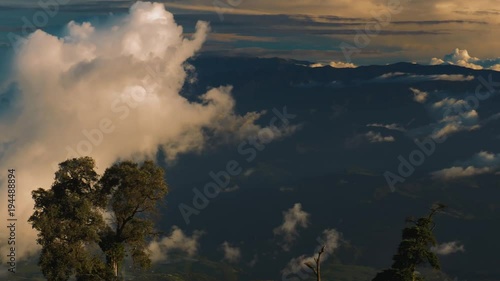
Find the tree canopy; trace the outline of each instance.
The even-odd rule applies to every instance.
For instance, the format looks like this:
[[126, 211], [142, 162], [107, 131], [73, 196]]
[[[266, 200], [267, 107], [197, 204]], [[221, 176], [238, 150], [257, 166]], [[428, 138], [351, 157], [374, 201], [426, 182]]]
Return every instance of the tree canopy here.
[[157, 205], [168, 192], [163, 170], [151, 161], [146, 161], [140, 165], [129, 161], [116, 163], [107, 169], [101, 178], [95, 170], [95, 161], [89, 157], [69, 159], [59, 164], [59, 169], [55, 174], [55, 179], [51, 188], [47, 190], [40, 188], [32, 192], [35, 203], [33, 215], [29, 219], [33, 227], [39, 231], [37, 241], [42, 247], [39, 263], [43, 274], [48, 280], [60, 281], [67, 280], [74, 276], [79, 280], [118, 280], [120, 266], [126, 256], [130, 256], [137, 267], [146, 268], [151, 264], [147, 251], [147, 243], [154, 233], [153, 217], [156, 213]]
[[399, 245], [397, 252], [393, 257], [393, 264], [390, 269], [385, 270], [377, 274], [373, 281], [412, 281], [423, 280], [421, 277], [416, 275], [416, 270], [418, 265], [428, 264], [435, 269], [440, 269], [439, 259], [435, 253], [431, 251], [431, 246], [436, 246], [437, 243], [433, 233], [434, 225], [433, 217], [437, 212], [445, 208], [445, 205], [438, 204], [431, 208], [429, 215], [417, 219], [409, 218], [405, 221], [411, 225], [404, 228], [402, 232], [402, 240]]

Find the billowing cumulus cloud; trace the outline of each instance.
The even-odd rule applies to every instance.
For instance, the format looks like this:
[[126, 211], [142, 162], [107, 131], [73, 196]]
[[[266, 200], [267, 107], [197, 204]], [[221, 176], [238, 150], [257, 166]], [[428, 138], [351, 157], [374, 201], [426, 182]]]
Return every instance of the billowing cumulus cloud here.
[[430, 250], [439, 255], [448, 255], [459, 252], [465, 252], [465, 247], [457, 241], [453, 241], [451, 242], [443, 243], [431, 248], [432, 249]]
[[309, 220], [310, 214], [302, 210], [302, 206], [300, 203], [296, 203], [293, 207], [288, 210], [283, 212], [283, 222], [280, 226], [276, 227], [273, 231], [274, 235], [283, 236], [284, 240], [282, 246], [284, 250], [289, 250], [292, 242], [299, 236], [298, 232], [299, 228], [307, 228], [309, 224]]
[[430, 64], [432, 65], [447, 64], [460, 66], [478, 70], [483, 69], [488, 69], [498, 71], [500, 71], [500, 58], [492, 59], [478, 59], [480, 58], [470, 56], [467, 50], [463, 50], [456, 48], [452, 53], [445, 55], [443, 59], [436, 58], [432, 58]]
[[157, 240], [151, 242], [148, 249], [150, 253], [150, 257], [152, 262], [163, 262], [169, 260], [169, 254], [174, 253], [181, 253], [185, 256], [192, 257], [196, 255], [198, 251], [199, 247], [199, 240], [203, 233], [204, 232], [199, 231], [195, 231], [191, 236], [186, 235], [182, 230], [175, 226], [172, 229], [172, 230], [170, 235]]
[[[206, 22], [198, 22], [192, 35], [188, 38], [183, 35], [183, 29], [175, 23], [173, 15], [160, 4], [138, 2], [130, 8], [130, 14], [109, 26], [100, 27], [85, 23], [68, 23], [66, 36], [59, 38], [39, 30], [29, 36], [18, 51], [11, 70], [12, 88], [18, 89], [8, 108], [0, 120], [0, 169], [4, 171], [10, 168], [16, 168], [19, 179], [16, 214], [19, 220], [25, 222], [32, 213], [31, 191], [39, 187], [50, 188], [57, 164], [68, 158], [88, 155], [95, 159], [100, 173], [116, 160], [130, 158], [137, 160], [155, 157], [158, 147], [162, 147], [167, 156], [167, 160], [174, 160], [179, 154], [192, 151], [198, 152], [205, 148], [207, 140], [207, 132], [223, 141], [235, 141], [266, 130], [279, 137], [292, 133], [289, 129], [282, 131], [276, 127], [264, 128], [254, 123], [263, 113], [250, 112], [242, 117], [234, 112], [235, 102], [231, 95], [231, 86], [210, 89], [196, 101], [189, 101], [179, 93], [185, 82], [191, 80], [192, 67], [185, 62], [202, 47], [210, 28]], [[27, 223], [20, 223], [17, 232], [20, 242], [16, 253], [21, 257], [37, 252], [35, 242], [36, 234]], [[5, 172], [0, 177], [1, 190], [0, 200], [6, 201]], [[7, 244], [1, 236], [0, 243], [2, 253]]]

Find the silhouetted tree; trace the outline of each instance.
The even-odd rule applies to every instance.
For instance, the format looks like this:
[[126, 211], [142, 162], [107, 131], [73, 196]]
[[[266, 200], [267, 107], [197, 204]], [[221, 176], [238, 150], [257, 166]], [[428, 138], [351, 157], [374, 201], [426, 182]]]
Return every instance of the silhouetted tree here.
[[86, 245], [99, 240], [99, 232], [105, 225], [99, 210], [105, 206], [103, 198], [99, 198], [98, 174], [94, 170], [95, 166], [94, 161], [88, 157], [65, 161], [59, 164], [59, 169], [55, 174], [55, 180], [50, 190], [39, 189], [32, 192], [35, 203], [33, 215], [29, 219], [33, 227], [39, 231], [37, 241], [42, 247], [39, 265], [45, 277], [50, 281], [68, 280], [71, 276], [85, 275], [93, 271], [95, 266], [102, 269], [102, 266], [94, 256], [86, 250]]
[[325, 250], [325, 246], [323, 246], [320, 250], [317, 255], [317, 257], [318, 258], [314, 257], [315, 264], [313, 265], [312, 263], [306, 262], [305, 265], [309, 267], [312, 270], [316, 277], [317, 281], [321, 281], [321, 256], [324, 252]]
[[[155, 212], [157, 202], [167, 194], [167, 187], [163, 177], [163, 170], [149, 160], [140, 165], [130, 162], [118, 163], [107, 169], [102, 179], [96, 172], [94, 159], [87, 157], [63, 161], [55, 175], [55, 180], [49, 191], [40, 188], [32, 193], [35, 203], [33, 215], [29, 219], [33, 227], [39, 231], [37, 241], [42, 247], [39, 265], [45, 277], [50, 281], [66, 281], [74, 276], [78, 281], [113, 280], [118, 279], [119, 266], [127, 254], [130, 254], [135, 264], [144, 269], [151, 263], [146, 250], [146, 241], [153, 232], [152, 216]], [[104, 217], [111, 217], [110, 221], [105, 221]]]
[[402, 234], [402, 240], [399, 245], [397, 253], [393, 257], [393, 264], [391, 268], [377, 274], [373, 281], [410, 281], [423, 280], [423, 278], [416, 275], [416, 270], [417, 266], [427, 263], [435, 269], [440, 269], [438, 257], [429, 249], [437, 243], [433, 233], [435, 225], [433, 221], [433, 216], [439, 211], [445, 208], [443, 204], [438, 204], [432, 207], [428, 216], [417, 219], [411, 218], [407, 218], [406, 222], [412, 224], [403, 229]]

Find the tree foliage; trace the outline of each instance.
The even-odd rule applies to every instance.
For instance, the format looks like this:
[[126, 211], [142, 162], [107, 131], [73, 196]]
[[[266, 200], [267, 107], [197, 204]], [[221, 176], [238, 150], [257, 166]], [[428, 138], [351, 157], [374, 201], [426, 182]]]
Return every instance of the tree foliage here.
[[107, 169], [100, 181], [103, 188], [103, 194], [109, 198], [108, 205], [108, 211], [113, 215], [111, 221], [101, 234], [101, 240], [99, 245], [106, 255], [107, 262], [115, 272], [119, 270], [119, 264], [124, 258], [128, 251], [135, 265], [141, 268], [146, 268], [150, 266], [150, 260], [147, 253], [146, 239], [154, 234], [154, 226], [151, 217], [156, 214], [156, 203], [163, 198], [167, 192], [167, 187], [163, 178], [163, 171], [149, 161], [139, 167], [136, 163], [128, 162], [118, 163]]
[[438, 204], [432, 208], [428, 216], [417, 219], [409, 218], [405, 222], [412, 224], [403, 229], [402, 234], [402, 240], [399, 245], [397, 252], [393, 257], [393, 264], [391, 268], [377, 274], [373, 281], [410, 281], [423, 280], [421, 277], [416, 275], [416, 270], [418, 265], [428, 264], [435, 269], [440, 269], [438, 257], [431, 251], [431, 247], [437, 244], [433, 231], [435, 224], [432, 217], [439, 211], [445, 208], [445, 205]]
[[50, 281], [63, 281], [75, 276], [78, 281], [107, 280], [118, 279], [119, 266], [128, 254], [138, 267], [144, 268], [150, 265], [150, 260], [146, 250], [147, 242], [154, 230], [153, 217], [157, 204], [167, 193], [167, 186], [164, 180], [163, 170], [149, 160], [140, 165], [128, 161], [118, 163], [107, 169], [102, 177], [97, 174], [94, 161], [90, 156], [66, 161], [60, 164], [52, 188], [45, 190], [40, 188], [32, 193], [35, 203], [33, 215], [29, 219], [33, 227], [39, 231], [37, 241], [42, 247], [39, 265], [45, 277]]

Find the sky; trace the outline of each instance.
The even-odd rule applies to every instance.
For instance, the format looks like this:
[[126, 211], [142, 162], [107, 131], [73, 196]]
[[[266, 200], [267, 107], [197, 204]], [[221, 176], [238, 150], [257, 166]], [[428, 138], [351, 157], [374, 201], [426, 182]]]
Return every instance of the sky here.
[[[208, 23], [200, 21], [196, 24], [194, 33], [186, 35], [163, 5], [158, 3], [138, 2], [132, 6], [126, 15], [107, 24], [95, 26], [88, 22], [78, 23], [71, 20], [61, 38], [40, 29], [26, 37], [15, 51], [7, 67], [9, 74], [3, 74], [0, 92], [0, 170], [17, 169], [20, 184], [17, 190], [16, 213], [20, 219], [18, 237], [21, 242], [17, 252], [20, 257], [25, 257], [36, 252], [34, 245], [36, 234], [27, 223], [32, 211], [31, 191], [38, 187], [49, 188], [59, 163], [65, 159], [87, 156], [93, 157], [100, 172], [119, 159], [132, 159], [137, 161], [156, 158], [159, 146], [165, 152], [165, 162], [174, 163], [178, 155], [190, 152], [200, 152], [209, 144], [208, 135], [215, 136], [218, 143], [237, 142], [250, 136], [262, 133], [268, 136], [268, 142], [288, 136], [297, 129], [293, 126], [282, 128], [257, 124], [264, 112], [247, 112], [241, 115], [235, 112], [235, 103], [230, 85], [209, 89], [194, 102], [181, 95], [181, 87], [195, 78], [186, 61], [195, 56], [205, 42], [209, 31]], [[7, 193], [1, 183], [0, 201], [7, 202]], [[6, 174], [0, 174], [0, 183], [6, 182]], [[9, 246], [0, 239], [0, 250]]]
[[[494, 8], [498, 1], [488, 0], [467, 1], [423, 0], [419, 1], [315, 0], [286, 1], [282, 0], [172, 1], [157, 3], [125, 1], [92, 1], [64, 0], [28, 1], [0, 0], [0, 171], [19, 167], [24, 188], [19, 190], [19, 216], [25, 221], [32, 212], [31, 191], [38, 187], [49, 187], [58, 162], [62, 159], [85, 155], [94, 156], [100, 171], [119, 159], [130, 158], [137, 160], [155, 157], [160, 146], [165, 153], [167, 161], [175, 161], [178, 155], [202, 151], [213, 141], [207, 138], [207, 130], [220, 142], [237, 143], [256, 134], [270, 135], [269, 142], [288, 137], [301, 129], [299, 125], [291, 125], [285, 128], [259, 123], [265, 112], [252, 111], [241, 114], [237, 113], [231, 85], [208, 89], [198, 101], [192, 101], [181, 94], [182, 85], [197, 80], [193, 70], [186, 62], [200, 54], [239, 56], [278, 57], [309, 61], [313, 66], [354, 67], [361, 65], [393, 63], [403, 61], [427, 64], [454, 64], [471, 68], [500, 70], [499, 38], [500, 10]], [[484, 168], [468, 169], [469, 162], [498, 161], [500, 154], [481, 152], [472, 160], [436, 172], [433, 176], [448, 178], [461, 174], [479, 174], [493, 171]], [[477, 112], [472, 110], [462, 120], [457, 116], [440, 120], [438, 136], [475, 129], [478, 124]], [[19, 238], [25, 242], [18, 252], [22, 257], [36, 253], [35, 240], [36, 234], [28, 224], [20, 225]], [[229, 260], [237, 260], [240, 254], [226, 241], [223, 246]], [[446, 99], [431, 107], [438, 116], [444, 105], [464, 102], [460, 100]], [[366, 136], [373, 142], [393, 142], [394, 138], [385, 137], [370, 131]], [[383, 79], [421, 79], [404, 73], [389, 73]], [[290, 211], [299, 213], [297, 226], [306, 225], [306, 217], [298, 204]], [[412, 89], [416, 102], [425, 102], [429, 94], [422, 90]], [[470, 81], [469, 77], [446, 75], [429, 79]], [[289, 239], [286, 223], [273, 232]], [[167, 238], [150, 246], [156, 249], [170, 245]], [[178, 242], [184, 240], [184, 233], [173, 230]], [[326, 229], [324, 235], [337, 238], [336, 232]], [[0, 200], [5, 203], [6, 191], [1, 189]], [[5, 182], [5, 174], [0, 174], [0, 183]], [[0, 240], [0, 251], [7, 244]], [[165, 254], [160, 252], [157, 256], [160, 260]]]
[[[382, 64], [406, 61], [427, 64], [434, 58], [441, 59], [456, 49], [467, 50], [471, 56], [485, 60], [499, 57], [500, 41], [498, 34], [500, 26], [500, 11], [497, 0], [460, 1], [432, 0], [411, 1], [405, 0], [302, 0], [298, 1], [230, 0], [207, 1], [203, 0], [171, 1], [161, 0], [169, 11], [173, 13], [177, 22], [184, 27], [187, 33], [192, 32], [196, 21], [202, 20], [210, 23], [211, 31], [201, 52], [217, 54], [271, 57], [275, 56], [323, 63], [336, 62], [353, 63], [357, 65]], [[35, 22], [44, 23], [42, 18], [36, 19], [36, 13], [44, 8], [34, 0], [18, 1], [0, 0], [0, 46], [9, 46], [10, 42], [6, 35], [11, 31], [23, 33], [22, 28], [26, 23], [23, 16], [37, 27], [57, 32], [72, 19], [83, 21], [90, 20], [96, 22], [105, 20], [105, 16], [125, 14], [134, 1], [106, 1], [58, 0], [65, 5], [58, 5], [54, 13], [45, 24], [38, 26]], [[40, 3], [57, 3], [53, 0]]]

